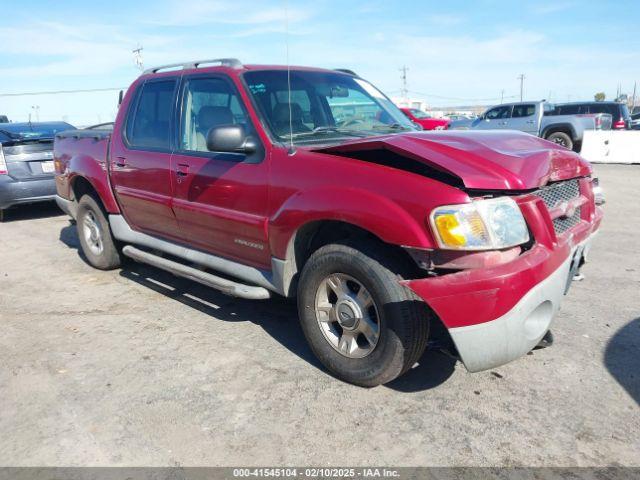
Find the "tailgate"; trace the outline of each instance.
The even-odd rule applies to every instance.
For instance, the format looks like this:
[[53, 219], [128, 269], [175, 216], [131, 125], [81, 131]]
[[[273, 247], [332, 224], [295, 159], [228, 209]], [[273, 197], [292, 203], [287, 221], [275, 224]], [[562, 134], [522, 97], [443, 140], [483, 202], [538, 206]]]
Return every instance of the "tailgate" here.
[[39, 142], [27, 143], [9, 146], [3, 146], [3, 151], [9, 176], [17, 180], [23, 181], [33, 179], [53, 178], [55, 174], [53, 163], [53, 141], [47, 141], [45, 142]]

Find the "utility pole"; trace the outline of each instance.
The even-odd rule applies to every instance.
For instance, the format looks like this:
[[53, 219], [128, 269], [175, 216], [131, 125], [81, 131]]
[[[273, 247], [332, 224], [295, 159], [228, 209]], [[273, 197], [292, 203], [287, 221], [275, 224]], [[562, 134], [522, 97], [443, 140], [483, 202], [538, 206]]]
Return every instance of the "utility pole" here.
[[142, 71], [144, 70], [144, 65], [143, 58], [142, 54], [143, 48], [140, 44], [134, 49], [132, 51], [134, 59], [134, 62], [138, 68]]
[[34, 111], [35, 113], [36, 122], [39, 122], [39, 111], [40, 107], [39, 105], [35, 105], [31, 107]]
[[522, 103], [523, 99], [523, 89], [524, 83], [525, 77], [526, 79], [524, 72], [517, 77], [520, 81], [520, 100]]
[[407, 71], [409, 70], [408, 67], [404, 66], [399, 70], [403, 73], [401, 75], [402, 85], [401, 94], [404, 100], [408, 101], [407, 77]]
[[632, 99], [632, 103], [631, 112], [633, 113], [634, 110], [636, 105], [636, 92], [637, 82], [634, 82], [633, 94]]
[[500, 99], [501, 97], [500, 104], [504, 103], [503, 102], [505, 90], [503, 89], [501, 90], [501, 94]]

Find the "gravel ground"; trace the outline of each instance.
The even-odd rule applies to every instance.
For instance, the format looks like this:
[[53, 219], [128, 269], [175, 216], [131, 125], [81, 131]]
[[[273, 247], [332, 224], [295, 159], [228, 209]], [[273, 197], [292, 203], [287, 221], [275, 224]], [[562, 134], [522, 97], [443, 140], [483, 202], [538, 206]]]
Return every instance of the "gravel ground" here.
[[132, 264], [121, 270], [103, 272], [92, 269], [80, 258], [75, 227], [52, 206], [32, 206], [9, 212], [7, 222], [0, 225], [0, 466], [139, 465], [314, 465], [473, 466], [553, 465], [562, 466], [640, 465], [640, 256], [638, 252], [640, 166], [596, 166], [607, 195], [606, 216], [582, 282], [574, 283], [554, 326], [555, 344], [493, 371], [473, 374], [441, 353], [427, 352], [411, 373], [387, 386], [364, 390], [341, 382], [328, 375], [313, 357], [302, 336], [293, 305], [281, 300], [255, 302], [233, 299], [149, 267]]

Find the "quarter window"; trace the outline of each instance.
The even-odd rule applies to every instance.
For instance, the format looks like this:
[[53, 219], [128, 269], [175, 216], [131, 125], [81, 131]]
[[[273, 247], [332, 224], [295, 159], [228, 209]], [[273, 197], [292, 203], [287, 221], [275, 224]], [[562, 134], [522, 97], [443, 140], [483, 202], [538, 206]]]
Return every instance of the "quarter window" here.
[[145, 83], [141, 88], [138, 101], [131, 117], [127, 124], [127, 139], [132, 147], [170, 149], [170, 124], [176, 80]]

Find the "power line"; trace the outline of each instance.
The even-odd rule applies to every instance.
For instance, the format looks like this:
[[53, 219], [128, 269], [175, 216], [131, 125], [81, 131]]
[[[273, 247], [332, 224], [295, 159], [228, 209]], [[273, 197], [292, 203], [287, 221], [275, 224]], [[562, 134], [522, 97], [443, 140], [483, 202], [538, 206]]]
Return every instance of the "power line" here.
[[500, 97], [482, 98], [470, 98], [454, 97], [444, 96], [433, 94], [429, 94], [421, 92], [413, 91], [409, 91], [409, 93], [413, 93], [421, 96], [441, 99], [446, 100], [464, 101], [468, 102], [485, 101], [491, 101], [505, 99], [513, 98], [517, 98], [519, 95], [501, 95]]
[[106, 88], [88, 89], [68, 90], [48, 91], [32, 92], [10, 93], [6, 93], [0, 94], [0, 97], [13, 97], [24, 96], [47, 95], [65, 94], [84, 93], [102, 92], [111, 91], [117, 91], [126, 89], [126, 87], [121, 87], [115, 88]]

